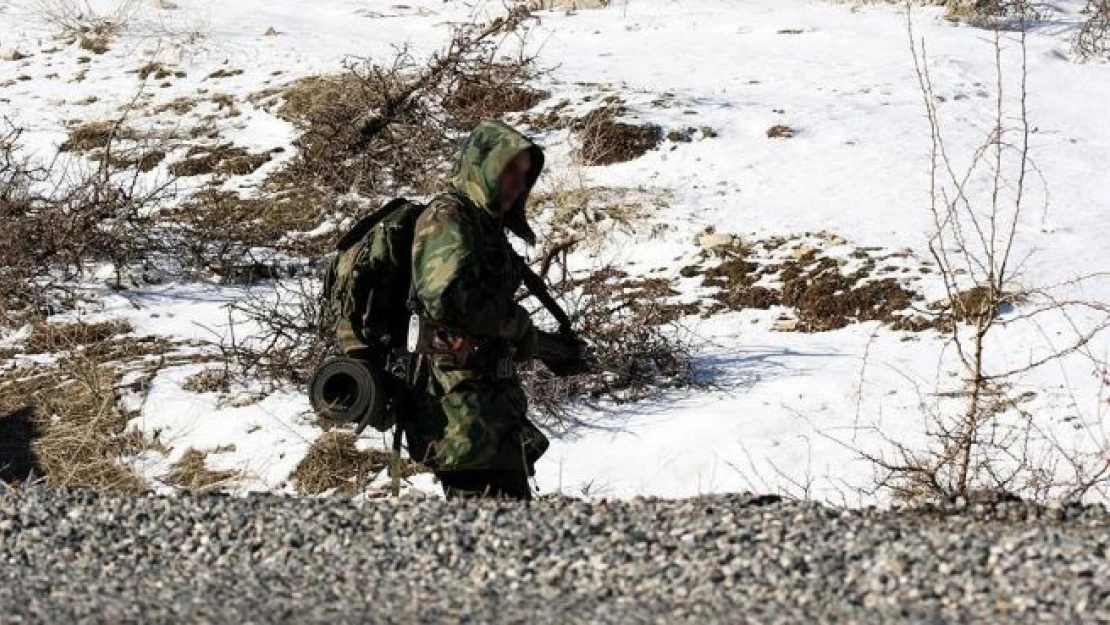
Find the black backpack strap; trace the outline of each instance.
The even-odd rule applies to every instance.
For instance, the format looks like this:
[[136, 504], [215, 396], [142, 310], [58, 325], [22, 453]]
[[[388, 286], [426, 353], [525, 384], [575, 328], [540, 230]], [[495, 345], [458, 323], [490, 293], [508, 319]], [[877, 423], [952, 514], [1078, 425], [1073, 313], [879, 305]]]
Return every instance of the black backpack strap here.
[[410, 202], [405, 198], [400, 197], [392, 200], [375, 212], [360, 219], [336, 244], [336, 250], [341, 253], [349, 249], [363, 239], [372, 228]]

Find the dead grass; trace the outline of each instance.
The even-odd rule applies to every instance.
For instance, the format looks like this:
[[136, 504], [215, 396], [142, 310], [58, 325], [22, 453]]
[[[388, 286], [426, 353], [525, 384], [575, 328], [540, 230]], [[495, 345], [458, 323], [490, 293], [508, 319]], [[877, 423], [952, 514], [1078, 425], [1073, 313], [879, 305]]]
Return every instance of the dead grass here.
[[[23, 414], [36, 431], [29, 450], [49, 486], [89, 489], [105, 492], [138, 493], [147, 491], [147, 485], [126, 463], [127, 458], [153, 447], [140, 433], [126, 427], [135, 415], [124, 408], [122, 398], [125, 393], [143, 393], [157, 369], [173, 360], [169, 354], [175, 347], [167, 341], [150, 337], [137, 338], [121, 335], [128, 329], [125, 324], [107, 323], [103, 324], [43, 324], [34, 330], [28, 342], [37, 350], [51, 350], [59, 359], [52, 365], [29, 365], [0, 371], [0, 415]], [[124, 376], [130, 373], [129, 383], [124, 384]]]
[[166, 482], [184, 489], [197, 492], [209, 492], [216, 490], [230, 482], [241, 477], [241, 472], [232, 470], [222, 471], [215, 471], [208, 468], [206, 463], [207, 453], [190, 448], [173, 466], [170, 472], [165, 478]]
[[449, 116], [449, 123], [452, 128], [467, 133], [483, 120], [500, 118], [507, 113], [525, 111], [534, 107], [548, 95], [525, 85], [534, 77], [534, 72], [528, 65], [512, 62], [501, 62], [482, 67], [477, 73], [461, 76], [455, 86], [443, 99], [443, 105]]
[[59, 151], [86, 152], [107, 147], [114, 141], [129, 139], [135, 138], [135, 132], [123, 126], [118, 121], [97, 121], [79, 125], [70, 129], [68, 139], [59, 146]]
[[[391, 452], [375, 450], [360, 451], [355, 447], [356, 438], [353, 433], [333, 430], [325, 433], [314, 443], [296, 468], [292, 476], [296, 490], [301, 495], [319, 495], [330, 491], [349, 496], [357, 495], [367, 490], [369, 483], [375, 476], [389, 468], [392, 458]], [[405, 459], [402, 466], [402, 477], [408, 477], [427, 470], [417, 464]]]
[[333, 200], [311, 187], [280, 192], [273, 192], [259, 198], [242, 198], [234, 192], [211, 190], [201, 191], [170, 214], [170, 219], [184, 229], [182, 233], [193, 265], [214, 272], [230, 281], [242, 282], [235, 277], [241, 274], [244, 267], [251, 268], [252, 275], [259, 274], [255, 270], [257, 263], [250, 254], [250, 248], [262, 247], [311, 256], [320, 255], [331, 249], [332, 241], [328, 235], [316, 238], [290, 237], [289, 233], [303, 232], [315, 228], [335, 204]]
[[115, 337], [132, 332], [130, 324], [120, 321], [93, 323], [72, 322], [60, 323], [37, 322], [32, 328], [31, 334], [22, 345], [27, 354], [50, 354], [81, 347], [103, 343]]
[[640, 157], [658, 146], [664, 138], [663, 128], [653, 124], [633, 124], [616, 120], [618, 115], [623, 111], [622, 106], [614, 105], [592, 111], [580, 119], [575, 123], [581, 143], [577, 156], [585, 165], [606, 165], [630, 161]]
[[208, 368], [185, 379], [181, 387], [185, 390], [197, 393], [204, 393], [227, 392], [230, 387], [230, 377], [226, 369], [216, 368]]
[[530, 0], [527, 6], [532, 10], [566, 10], [568, 11], [601, 9], [610, 6], [613, 0]]
[[779, 124], [773, 126], [767, 130], [766, 134], [768, 138], [791, 138], [796, 135], [796, 131], [792, 128], [786, 125]]
[[253, 154], [242, 148], [227, 143], [213, 147], [195, 147], [190, 149], [185, 160], [170, 165], [169, 170], [172, 175], [180, 177], [187, 177], [211, 174], [218, 174], [226, 176], [237, 176], [250, 174], [272, 159], [269, 153]]
[[941, 311], [959, 322], [975, 324], [982, 320], [996, 317], [1001, 313], [1004, 306], [1019, 303], [1020, 295], [1008, 292], [992, 293], [988, 286], [976, 286], [956, 294], [951, 301], [936, 302], [930, 305], [931, 309]]
[[712, 314], [722, 310], [767, 309], [778, 306], [789, 308], [796, 321], [778, 326], [785, 331], [820, 332], [838, 329], [857, 322], [880, 321], [897, 329], [917, 331], [944, 327], [948, 321], [942, 316], [925, 317], [914, 310], [921, 297], [905, 283], [891, 277], [882, 277], [883, 271], [869, 252], [861, 250], [852, 256], [858, 261], [849, 272], [845, 261], [825, 255], [819, 248], [801, 244], [795, 237], [780, 237], [758, 242], [744, 242], [737, 238], [705, 252], [702, 258], [717, 260], [708, 266], [692, 265], [681, 269], [681, 275], [688, 278], [702, 276], [702, 286], [711, 290], [716, 303], [702, 313]]

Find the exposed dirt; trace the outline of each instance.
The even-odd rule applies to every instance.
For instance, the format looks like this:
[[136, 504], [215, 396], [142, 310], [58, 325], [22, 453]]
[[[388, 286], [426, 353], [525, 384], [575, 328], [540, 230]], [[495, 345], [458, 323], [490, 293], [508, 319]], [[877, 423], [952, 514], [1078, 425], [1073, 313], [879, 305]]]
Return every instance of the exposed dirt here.
[[[881, 276], [890, 269], [877, 269], [882, 250], [857, 250], [847, 258], [830, 256], [823, 251], [822, 236], [814, 237], [777, 237], [758, 242], [746, 243], [736, 239], [703, 252], [704, 263], [684, 267], [679, 274], [686, 278], [703, 277], [701, 286], [709, 290], [715, 302], [704, 314], [711, 314], [722, 310], [767, 309], [778, 306], [787, 308], [797, 323], [781, 324], [780, 329], [807, 332], [818, 332], [839, 329], [856, 322], [880, 321], [897, 329], [918, 331], [931, 328], [942, 328], [947, 321], [941, 316], [926, 316], [913, 309], [922, 299], [907, 279]], [[837, 237], [832, 237], [838, 245], [844, 243]]]

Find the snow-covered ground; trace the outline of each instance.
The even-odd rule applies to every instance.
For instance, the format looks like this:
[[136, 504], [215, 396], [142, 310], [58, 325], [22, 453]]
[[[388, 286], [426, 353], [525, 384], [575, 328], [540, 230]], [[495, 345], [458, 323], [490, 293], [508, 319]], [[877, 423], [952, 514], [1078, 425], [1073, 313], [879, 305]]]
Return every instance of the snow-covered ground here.
[[[551, 95], [537, 110], [590, 91], [622, 95], [632, 118], [669, 128], [712, 127], [717, 136], [664, 145], [631, 162], [584, 169], [587, 183], [667, 198], [636, 233], [614, 232], [602, 259], [641, 273], [660, 267], [673, 276], [698, 250], [696, 236], [708, 226], [745, 237], [828, 231], [857, 246], [910, 251], [925, 259], [933, 220], [929, 209], [929, 132], [903, 11], [888, 5], [863, 7], [806, 0], [618, 0], [603, 10], [541, 12], [525, 44], [551, 72], [542, 79]], [[922, 445], [923, 407], [937, 404], [936, 391], [953, 389], [954, 353], [936, 333], [904, 333], [870, 323], [814, 334], [773, 331], [776, 310], [735, 312], [685, 321], [702, 368], [712, 374], [714, 390], [676, 392], [647, 403], [605, 407], [581, 415], [596, 426], [556, 439], [537, 469], [538, 490], [602, 496], [681, 496], [733, 490], [786, 491], [841, 503], [870, 503], [874, 469], [857, 451], [882, 449], [885, 438]], [[419, 56], [441, 47], [453, 23], [501, 11], [502, 3], [410, 0], [403, 4], [349, 0], [241, 0], [233, 3], [192, 0], [137, 4], [116, 44], [99, 56], [60, 41], [40, 2], [0, 0], [0, 58], [27, 57], [0, 61], [0, 114], [27, 128], [30, 147], [49, 157], [66, 137], [66, 121], [108, 119], [140, 93], [147, 111], [180, 97], [226, 93], [235, 96], [241, 115], [217, 120], [223, 138], [256, 151], [289, 146], [297, 133], [291, 125], [245, 100], [246, 96], [301, 76], [341, 71], [344, 58], [385, 56], [406, 43]], [[1017, 233], [1022, 284], [1034, 289], [1106, 270], [1105, 244], [1110, 233], [1110, 66], [1076, 61], [1069, 40], [1082, 1], [1060, 0], [1052, 20], [1031, 30], [1027, 40], [1031, 153], [1037, 167]], [[209, 466], [244, 470], [243, 489], [288, 490], [289, 473], [320, 431], [312, 424], [306, 397], [290, 390], [250, 402], [186, 391], [180, 385], [198, 366], [167, 368], [157, 376], [135, 425], [172, 448], [167, 458], [155, 454], [137, 461], [152, 479], [190, 447], [211, 451]], [[949, 151], [959, 170], [994, 125], [996, 72], [993, 33], [944, 21], [941, 8], [914, 11], [915, 36], [924, 41]], [[1106, 383], [1090, 357], [1105, 363], [1110, 342], [1100, 336], [1080, 352], [1016, 378], [1014, 394], [1031, 391], [1022, 407], [1067, 449], [1105, 445]], [[139, 332], [209, 340], [226, 325], [226, 304], [242, 296], [233, 288], [173, 283], [104, 296], [104, 309], [85, 314], [129, 320]], [[997, 368], [1020, 367], [1063, 345], [1094, 317], [1053, 315], [1001, 328], [991, 345]], [[1015, 122], [1020, 51], [1012, 33], [1002, 42], [1007, 124]], [[566, 133], [539, 136], [551, 153], [548, 178], [571, 171]], [[134, 70], [154, 59], [188, 74], [143, 86]], [[1110, 283], [1094, 279], [1059, 295], [1110, 301]], [[169, 133], [182, 126], [177, 114], [144, 114], [139, 122]], [[288, 150], [236, 186], [255, 184], [293, 155]], [[775, 140], [765, 134], [776, 123], [796, 129], [796, 137]], [[936, 279], [919, 284], [930, 300], [940, 297], [942, 284]], [[244, 70], [235, 76], [211, 78], [220, 69]], [[103, 0], [91, 4], [107, 9], [120, 3]], [[1028, 313], [1020, 304], [1004, 315]]]

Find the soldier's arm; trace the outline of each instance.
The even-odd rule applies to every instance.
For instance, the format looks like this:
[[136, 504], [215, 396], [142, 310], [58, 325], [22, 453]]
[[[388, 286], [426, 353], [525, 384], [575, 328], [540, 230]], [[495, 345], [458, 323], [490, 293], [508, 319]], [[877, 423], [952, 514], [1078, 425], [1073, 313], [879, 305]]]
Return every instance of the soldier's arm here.
[[416, 225], [413, 250], [413, 278], [418, 299], [430, 319], [476, 337], [497, 337], [517, 341], [524, 337], [532, 328], [532, 322], [526, 311], [513, 301], [501, 301], [487, 288], [475, 253], [473, 232], [458, 207], [447, 203], [435, 203], [422, 214]]

